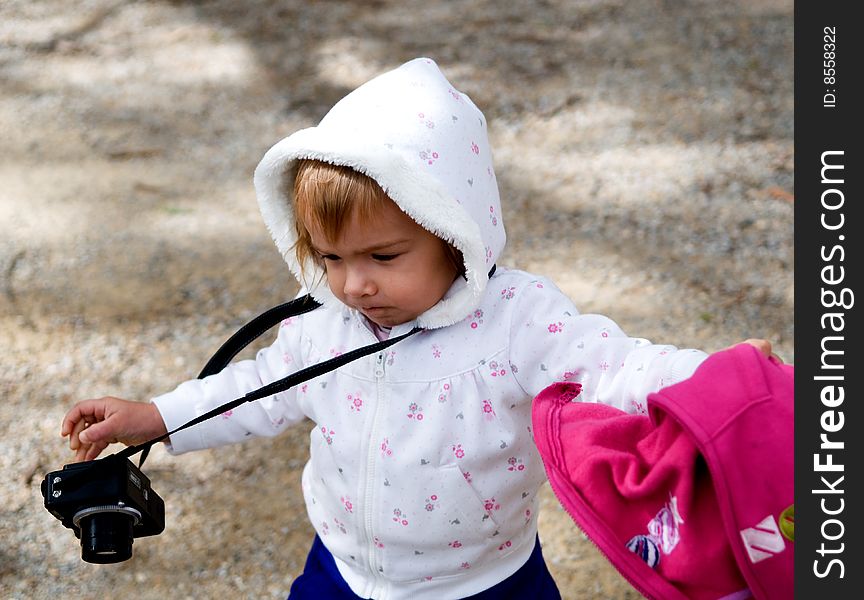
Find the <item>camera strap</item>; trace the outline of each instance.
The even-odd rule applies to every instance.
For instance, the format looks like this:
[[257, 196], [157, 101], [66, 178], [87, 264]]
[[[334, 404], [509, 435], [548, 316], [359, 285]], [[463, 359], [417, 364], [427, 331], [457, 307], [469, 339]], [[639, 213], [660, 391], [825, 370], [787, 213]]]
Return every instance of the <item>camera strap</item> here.
[[[170, 431], [163, 435], [140, 444], [128, 447], [112, 456], [120, 458], [128, 458], [140, 452], [139, 468], [143, 465], [153, 445], [168, 438], [172, 435], [244, 404], [282, 392], [298, 384], [331, 371], [360, 358], [383, 350], [422, 330], [419, 326], [406, 333], [380, 342], [358, 348], [352, 351], [305, 368], [248, 393], [241, 397], [221, 405]], [[198, 376], [199, 379], [219, 372], [244, 348], [271, 328], [285, 319], [312, 311], [320, 306], [309, 294], [272, 308], [259, 315], [242, 327], [224, 343], [210, 359]]]
[[[284, 391], [298, 384], [331, 371], [365, 356], [381, 351], [412, 335], [422, 331], [422, 328], [416, 327], [405, 334], [362, 347], [303, 369], [248, 393], [244, 396], [219, 406], [172, 430], [163, 435], [140, 444], [128, 447], [123, 450], [108, 457], [128, 458], [140, 452], [139, 469], [143, 466], [152, 446], [178, 432], [198, 424], [243, 404], [264, 398]], [[199, 374], [198, 380], [223, 370], [239, 352], [271, 328], [285, 319], [307, 313], [322, 305], [308, 294], [272, 308], [259, 315], [243, 326], [223, 344], [211, 358]], [[491, 279], [497, 269], [494, 263], [487, 276]]]

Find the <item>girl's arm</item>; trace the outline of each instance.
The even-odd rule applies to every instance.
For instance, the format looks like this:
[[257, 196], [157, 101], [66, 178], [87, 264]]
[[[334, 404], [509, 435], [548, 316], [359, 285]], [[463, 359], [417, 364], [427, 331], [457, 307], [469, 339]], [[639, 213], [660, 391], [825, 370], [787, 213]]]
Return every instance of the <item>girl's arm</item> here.
[[[208, 411], [303, 367], [299, 349], [299, 319], [283, 325], [274, 344], [260, 351], [255, 359], [232, 363], [219, 373], [203, 379], [190, 380], [181, 384], [173, 391], [154, 398], [152, 403], [125, 400], [113, 397], [79, 401], [64, 417], [61, 427], [61, 436], [67, 436], [76, 461], [95, 459], [110, 443], [119, 442], [129, 445], [138, 444], [158, 437]], [[171, 436], [168, 447], [174, 453], [221, 445], [242, 440], [251, 435], [270, 436], [303, 419], [304, 415], [296, 404], [294, 389], [247, 404]]]
[[519, 291], [520, 298], [511, 323], [511, 361], [516, 367], [516, 377], [523, 389], [532, 397], [554, 381], [572, 381], [582, 384], [579, 400], [609, 404], [630, 413], [644, 412], [647, 394], [689, 377], [707, 355], [700, 350], [681, 350], [671, 345], [652, 344], [646, 339], [628, 337], [613, 320], [601, 315], [580, 314], [572, 303], [556, 286], [546, 279], [540, 279]]
[[[169, 431], [221, 405], [241, 397], [256, 389], [288, 375], [302, 367], [300, 348], [300, 331], [303, 319], [291, 319], [281, 325], [276, 341], [270, 346], [259, 351], [254, 359], [240, 361], [230, 364], [219, 373], [204, 378], [186, 381], [170, 392], [153, 398], [152, 402], [157, 408]], [[242, 405], [171, 436], [168, 447], [173, 454], [237, 442], [251, 436], [274, 436], [289, 426], [302, 420], [305, 416], [296, 402], [296, 393], [293, 388], [281, 393]]]

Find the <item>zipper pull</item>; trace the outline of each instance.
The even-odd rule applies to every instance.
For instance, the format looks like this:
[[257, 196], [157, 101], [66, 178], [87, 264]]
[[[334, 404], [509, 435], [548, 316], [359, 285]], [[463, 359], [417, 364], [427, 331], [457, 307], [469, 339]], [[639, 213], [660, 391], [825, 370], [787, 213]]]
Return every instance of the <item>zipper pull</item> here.
[[377, 357], [375, 373], [376, 378], [382, 378], [384, 375], [384, 354], [380, 353]]

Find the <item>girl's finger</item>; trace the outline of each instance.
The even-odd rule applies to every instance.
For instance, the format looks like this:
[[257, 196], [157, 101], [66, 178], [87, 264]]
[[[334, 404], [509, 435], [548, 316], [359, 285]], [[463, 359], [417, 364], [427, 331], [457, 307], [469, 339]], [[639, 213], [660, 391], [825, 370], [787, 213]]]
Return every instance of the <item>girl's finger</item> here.
[[74, 462], [80, 462], [84, 461], [88, 450], [89, 450], [90, 445], [81, 444], [76, 450], [75, 455]]
[[62, 421], [61, 430], [61, 435], [64, 436], [68, 435], [73, 431], [76, 424], [82, 421], [94, 419], [94, 409], [92, 400], [85, 400], [74, 405], [67, 413]]
[[85, 454], [84, 460], [93, 460], [97, 458], [106, 447], [107, 449], [108, 443], [103, 442], [96, 443], [90, 444], [89, 448]]
[[61, 436], [65, 437], [71, 433], [75, 425], [81, 418], [81, 410], [79, 405], [76, 405], [68, 411], [63, 420], [61, 426]]
[[70, 433], [69, 445], [71, 450], [77, 450], [81, 446], [81, 442], [79, 438], [80, 434], [88, 425], [87, 421], [82, 417], [81, 419], [74, 423]]

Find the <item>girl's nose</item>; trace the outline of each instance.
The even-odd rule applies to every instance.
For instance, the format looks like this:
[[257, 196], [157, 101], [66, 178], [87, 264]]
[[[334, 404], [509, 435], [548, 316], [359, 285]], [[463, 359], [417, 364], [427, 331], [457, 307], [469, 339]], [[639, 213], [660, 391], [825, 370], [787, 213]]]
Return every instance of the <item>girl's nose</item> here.
[[373, 280], [361, 269], [352, 269], [348, 268], [346, 274], [343, 291], [346, 296], [356, 298], [374, 295], [377, 291]]

